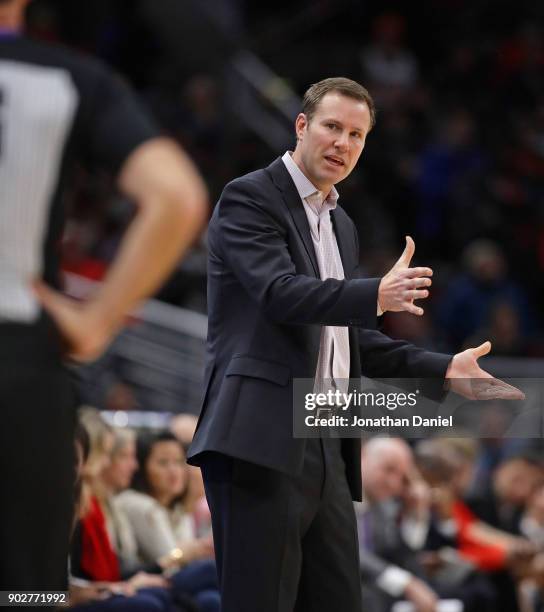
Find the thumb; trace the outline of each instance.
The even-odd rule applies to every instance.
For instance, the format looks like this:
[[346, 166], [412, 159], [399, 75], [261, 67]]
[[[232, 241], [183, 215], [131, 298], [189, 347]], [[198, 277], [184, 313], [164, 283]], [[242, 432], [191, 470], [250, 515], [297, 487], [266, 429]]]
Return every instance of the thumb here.
[[47, 308], [51, 303], [55, 301], [54, 291], [47, 285], [43, 281], [39, 280], [32, 281], [32, 289], [35, 295], [40, 302]]
[[404, 250], [397, 262], [397, 265], [401, 265], [407, 267], [409, 267], [412, 258], [415, 252], [415, 244], [413, 240], [410, 236], [406, 236], [406, 245]]
[[491, 346], [492, 346], [490, 341], [487, 341], [477, 347], [472, 349], [473, 354], [476, 358], [477, 359], [487, 354], [491, 351]]
[[64, 296], [56, 291], [40, 280], [37, 280], [32, 283], [32, 288], [34, 293], [45, 309], [50, 312], [53, 316], [57, 314], [67, 300]]

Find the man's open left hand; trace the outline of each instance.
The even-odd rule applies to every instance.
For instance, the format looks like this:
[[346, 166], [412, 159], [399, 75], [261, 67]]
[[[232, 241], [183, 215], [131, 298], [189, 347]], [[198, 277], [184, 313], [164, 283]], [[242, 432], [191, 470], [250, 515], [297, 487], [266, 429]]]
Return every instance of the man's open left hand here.
[[514, 386], [494, 377], [478, 366], [477, 360], [491, 351], [491, 343], [487, 341], [475, 348], [471, 348], [454, 355], [446, 373], [446, 378], [451, 382], [451, 390], [468, 399], [477, 400], [491, 400], [495, 399], [518, 400], [525, 400], [525, 394]]

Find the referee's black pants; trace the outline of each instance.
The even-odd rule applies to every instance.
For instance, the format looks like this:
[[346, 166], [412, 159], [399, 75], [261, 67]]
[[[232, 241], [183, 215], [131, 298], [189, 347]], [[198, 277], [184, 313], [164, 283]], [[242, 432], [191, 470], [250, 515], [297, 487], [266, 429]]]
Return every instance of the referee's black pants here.
[[59, 342], [52, 325], [44, 318], [34, 325], [25, 325], [0, 323], [0, 469], [2, 490], [0, 501], [0, 590], [66, 590], [69, 541], [73, 516], [75, 397], [69, 375], [61, 363]]
[[277, 471], [217, 453], [208, 453], [202, 457], [202, 468], [208, 502], [212, 513], [214, 539], [222, 601], [222, 612], [362, 612], [357, 531], [353, 505], [345, 474], [345, 467], [341, 452], [341, 439], [307, 439], [303, 471], [300, 476], [290, 476]]

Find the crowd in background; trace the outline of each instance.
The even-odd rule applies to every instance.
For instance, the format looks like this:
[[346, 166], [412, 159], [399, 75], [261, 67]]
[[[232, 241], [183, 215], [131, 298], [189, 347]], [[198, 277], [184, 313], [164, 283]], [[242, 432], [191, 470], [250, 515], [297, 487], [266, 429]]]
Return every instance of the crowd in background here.
[[82, 612], [219, 612], [220, 602], [209, 511], [206, 503], [200, 470], [185, 464], [185, 450], [196, 424], [194, 417], [178, 418], [174, 428], [179, 437], [168, 431], [134, 433], [132, 429], [111, 427], [94, 408], [85, 408], [80, 411], [76, 436], [77, 480], [74, 523], [70, 560], [70, 603]]
[[[36, 0], [30, 18], [31, 34], [68, 43], [113, 65], [136, 87], [166, 133], [179, 140], [197, 162], [215, 200], [228, 180], [266, 164], [283, 151], [273, 150], [233, 111], [237, 95], [227, 87], [226, 64], [239, 50], [250, 49], [299, 95], [312, 82], [328, 75], [344, 75], [361, 81], [376, 99], [378, 119], [358, 167], [340, 188], [340, 202], [358, 225], [363, 269], [370, 275], [381, 275], [400, 254], [406, 233], [416, 238], [416, 260], [435, 269], [433, 290], [424, 319], [394, 315], [386, 320], [386, 331], [428, 347], [451, 351], [491, 338], [495, 355], [544, 356], [542, 309], [544, 292], [544, 80], [544, 14], [538, 3], [518, 2], [514, 12], [510, 2], [430, 0], [416, 4], [344, 2], [251, 3], [240, 0], [215, 0], [205, 11], [198, 3], [185, 0], [184, 19], [177, 24], [177, 40], [168, 40], [168, 30], [160, 30], [147, 1], [102, 0], [76, 9], [64, 0]], [[64, 240], [65, 268], [99, 279], [106, 268], [132, 209], [124, 200], [111, 203], [105, 176], [83, 176], [75, 188], [75, 207]], [[159, 294], [159, 298], [205, 312], [205, 244], [200, 244]]]
[[[361, 462], [365, 496], [363, 503], [356, 503], [362, 587], [366, 604], [375, 612], [390, 612], [397, 601], [410, 601], [418, 612], [436, 612], [438, 600], [460, 601], [463, 612], [541, 612], [544, 608], [544, 464], [540, 442], [532, 440], [489, 438], [477, 441], [467, 432], [456, 432], [456, 437], [434, 437], [408, 443], [400, 438], [372, 437], [364, 442]], [[220, 609], [211, 525], [200, 470], [186, 464], [185, 452], [194, 432], [197, 417], [183, 414], [173, 417], [168, 430], [135, 430], [111, 426], [98, 411], [87, 407], [80, 411], [76, 440], [78, 484], [70, 566], [72, 603], [82, 612], [151, 610], [175, 612], [213, 612]]]
[[411, 446], [399, 438], [373, 438], [363, 448], [362, 468], [366, 497], [365, 502], [357, 505], [363, 588], [373, 610], [386, 612], [397, 599], [412, 601], [418, 610], [434, 610], [437, 600], [452, 599], [462, 602], [464, 611], [538, 611], [543, 609], [544, 531], [544, 466], [541, 449], [531, 443], [512, 440], [507, 442], [490, 439], [478, 441], [469, 437], [437, 437], [420, 441]]

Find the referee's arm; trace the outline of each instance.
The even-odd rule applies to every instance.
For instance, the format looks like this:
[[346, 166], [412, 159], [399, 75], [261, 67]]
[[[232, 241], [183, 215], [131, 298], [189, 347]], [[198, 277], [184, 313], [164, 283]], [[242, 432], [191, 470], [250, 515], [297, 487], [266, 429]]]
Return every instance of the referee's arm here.
[[35, 290], [42, 303], [56, 322], [65, 340], [70, 357], [82, 361], [95, 359], [106, 347], [114, 334], [122, 325], [124, 316], [143, 298], [154, 292], [198, 235], [204, 223], [208, 209], [207, 191], [197, 170], [185, 153], [171, 141], [165, 138], [154, 138], [143, 143], [130, 154], [120, 169], [118, 180], [121, 190], [135, 200], [138, 210], [124, 237], [117, 255], [101, 287], [93, 297], [83, 304], [75, 303], [39, 281], [35, 284]]

